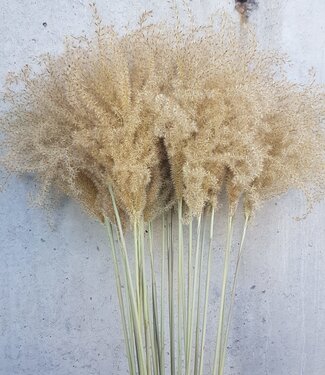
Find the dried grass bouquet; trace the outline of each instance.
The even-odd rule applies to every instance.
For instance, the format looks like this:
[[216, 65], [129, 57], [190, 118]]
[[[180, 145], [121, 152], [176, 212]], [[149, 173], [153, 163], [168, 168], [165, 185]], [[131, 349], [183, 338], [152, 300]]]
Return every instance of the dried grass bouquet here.
[[[304, 191], [310, 205], [324, 196], [325, 180], [325, 141], [322, 126], [325, 115], [324, 88], [312, 83], [304, 86], [288, 81], [285, 72], [285, 59], [276, 53], [260, 49], [251, 30], [245, 25], [243, 31], [224, 14], [214, 15], [208, 24], [197, 24], [189, 8], [187, 21], [182, 22], [177, 8], [172, 22], [160, 23], [151, 22], [151, 12], [142, 14], [137, 26], [119, 34], [112, 26], [104, 26], [93, 4], [96, 34], [92, 37], [71, 38], [66, 41], [64, 52], [57, 56], [46, 55], [40, 58], [40, 68], [24, 67], [19, 74], [8, 74], [5, 98], [9, 108], [1, 118], [1, 130], [4, 135], [2, 164], [10, 173], [31, 174], [40, 182], [39, 202], [45, 202], [59, 191], [77, 200], [107, 228], [114, 262], [117, 289], [130, 374], [202, 374], [204, 369], [205, 339], [208, 324], [216, 333], [213, 368], [208, 373], [222, 375], [224, 370], [226, 347], [237, 276], [247, 227], [255, 210], [264, 201], [293, 189]], [[208, 321], [209, 290], [215, 214], [218, 210], [221, 192], [226, 191], [228, 206], [228, 224], [220, 298], [218, 323]], [[243, 205], [245, 218], [235, 272], [227, 292], [228, 274], [234, 219], [239, 204]]]

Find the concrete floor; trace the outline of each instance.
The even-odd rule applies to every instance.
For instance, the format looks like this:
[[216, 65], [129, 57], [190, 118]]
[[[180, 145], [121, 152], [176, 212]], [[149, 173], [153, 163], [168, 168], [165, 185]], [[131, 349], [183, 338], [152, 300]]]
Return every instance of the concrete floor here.
[[[36, 188], [33, 180], [12, 178], [0, 198], [0, 375], [56, 375], [125, 374], [127, 362], [124, 355], [112, 264], [104, 228], [81, 211], [77, 204], [69, 200], [64, 201], [52, 215], [53, 226], [49, 226], [44, 212], [27, 204], [27, 193]], [[325, 204], [318, 205], [306, 220], [297, 223], [291, 217], [303, 212], [303, 200], [299, 194], [292, 192], [280, 199], [269, 202], [257, 215], [248, 233], [247, 244], [238, 283], [238, 290], [229, 347], [226, 375], [325, 375]], [[90, 29], [90, 17], [86, 0], [0, 0], [0, 82], [3, 83], [6, 71], [17, 69], [40, 53], [61, 51], [64, 34], [81, 33]], [[293, 79], [305, 82], [310, 68], [314, 67], [319, 82], [325, 82], [325, 2], [321, 0], [308, 1], [304, 0], [261, 0], [259, 7], [251, 16], [251, 22], [255, 24], [259, 38], [265, 47], [279, 49], [288, 53], [292, 63], [289, 73]], [[97, 5], [104, 19], [119, 24], [127, 19], [132, 19], [144, 9], [155, 9], [158, 16], [164, 13], [165, 2], [153, 1], [115, 1], [97, 0]], [[234, 14], [232, 0], [193, 0], [192, 4], [198, 16], [204, 18], [218, 7], [224, 7]], [[217, 237], [223, 239], [225, 234], [222, 210], [217, 220]], [[216, 267], [220, 262], [221, 239], [214, 244]], [[217, 298], [220, 290], [212, 288], [213, 298]], [[208, 338], [212, 342], [214, 336], [211, 332]]]

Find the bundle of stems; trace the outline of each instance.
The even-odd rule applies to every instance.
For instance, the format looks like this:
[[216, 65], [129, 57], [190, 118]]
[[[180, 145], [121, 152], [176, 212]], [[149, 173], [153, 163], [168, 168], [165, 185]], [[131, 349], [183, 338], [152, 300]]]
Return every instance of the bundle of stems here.
[[[265, 51], [259, 47], [253, 31], [245, 23], [241, 29], [225, 14], [214, 15], [207, 24], [198, 24], [189, 7], [185, 7], [186, 21], [182, 20], [178, 7], [173, 7], [174, 18], [169, 22], [154, 23], [151, 12], [145, 12], [140, 18], [136, 27], [117, 32], [113, 25], [105, 26], [93, 4], [95, 36], [67, 38], [64, 52], [57, 56], [45, 55], [40, 58], [40, 67], [36, 71], [27, 65], [18, 73], [9, 73], [5, 95], [8, 109], [0, 119], [3, 151], [0, 162], [9, 173], [32, 174], [39, 180], [40, 192], [34, 199], [39, 203], [53, 202], [62, 193], [75, 198], [106, 227], [112, 252], [121, 317], [130, 374], [223, 374], [239, 269], [247, 227], [257, 208], [265, 201], [294, 189], [299, 189], [306, 194], [309, 212], [313, 204], [325, 195], [325, 140], [322, 126], [325, 116], [324, 87], [312, 81], [305, 85], [290, 82], [285, 76], [286, 58], [273, 51]], [[211, 303], [211, 270], [216, 253], [213, 249], [215, 226], [222, 192], [225, 192], [228, 209], [221, 275], [220, 296], [217, 306]], [[243, 203], [244, 223], [234, 273], [230, 272], [233, 230], [239, 201]], [[208, 329], [216, 334], [213, 340], [213, 362], [209, 368], [207, 340]], [[209, 318], [210, 309], [219, 313], [216, 322]]]
[[[133, 223], [133, 244], [127, 244], [113, 190], [110, 190], [116, 222], [115, 226], [107, 217], [105, 221], [114, 263], [117, 291], [121, 314], [122, 324], [130, 374], [203, 374], [206, 345], [207, 325], [216, 332], [213, 367], [210, 371], [212, 375], [220, 375], [224, 373], [226, 350], [237, 277], [246, 231], [249, 220], [249, 213], [245, 212], [245, 220], [234, 273], [230, 283], [228, 308], [226, 304], [226, 295], [233, 227], [234, 215], [229, 215], [228, 220], [218, 319], [208, 322], [208, 307], [217, 309], [217, 306], [209, 306], [209, 299], [212, 249], [213, 245], [215, 209], [207, 206], [200, 216], [184, 225], [182, 211], [183, 202], [178, 200], [177, 209], [173, 208], [164, 213], [158, 223], [161, 227], [160, 239], [155, 241], [154, 223], [144, 223], [143, 217]], [[187, 233], [187, 247], [184, 243], [185, 229]]]

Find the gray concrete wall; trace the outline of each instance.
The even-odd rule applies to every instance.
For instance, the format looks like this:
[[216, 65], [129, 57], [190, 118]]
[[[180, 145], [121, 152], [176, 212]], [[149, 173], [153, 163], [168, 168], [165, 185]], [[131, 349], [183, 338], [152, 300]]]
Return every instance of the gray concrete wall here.
[[[44, 212], [29, 206], [25, 194], [35, 188], [33, 180], [12, 178], [0, 198], [0, 375], [57, 375], [126, 374], [126, 369], [111, 259], [104, 228], [81, 211], [76, 203], [66, 200], [53, 214], [54, 227], [49, 227]], [[300, 195], [292, 192], [281, 198], [267, 203], [256, 217], [248, 233], [247, 244], [239, 277], [237, 298], [234, 313], [226, 375], [324, 375], [325, 369], [325, 204], [318, 205], [306, 220], [297, 223], [291, 217], [303, 212], [303, 201]], [[90, 17], [86, 0], [0, 0], [0, 82], [3, 83], [6, 71], [17, 69], [40, 53], [61, 51], [64, 34], [78, 34], [90, 29]], [[256, 25], [259, 38], [265, 47], [275, 48], [288, 53], [292, 61], [290, 75], [294, 80], [306, 81], [309, 68], [315, 67], [318, 82], [325, 82], [325, 0], [260, 0], [259, 9], [252, 14], [250, 21]], [[153, 1], [114, 1], [98, 0], [97, 4], [104, 19], [119, 24], [127, 18], [132, 18], [144, 9], [155, 9], [158, 15], [164, 13], [165, 2]], [[225, 7], [237, 17], [233, 10], [233, 0], [193, 0], [192, 4], [199, 17], [203, 18], [219, 7]], [[220, 251], [224, 234], [224, 209], [217, 216], [218, 240], [215, 244], [215, 268], [220, 264]], [[219, 288], [212, 288], [213, 298], [218, 299]], [[209, 333], [210, 344], [215, 334]], [[208, 358], [212, 358], [208, 347]], [[209, 375], [209, 364], [205, 371]]]

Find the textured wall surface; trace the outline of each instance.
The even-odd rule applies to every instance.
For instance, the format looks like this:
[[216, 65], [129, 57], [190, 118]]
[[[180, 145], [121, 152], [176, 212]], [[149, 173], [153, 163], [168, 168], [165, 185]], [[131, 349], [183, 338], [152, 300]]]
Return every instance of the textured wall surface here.
[[[104, 228], [94, 220], [86, 216], [75, 203], [67, 200], [53, 213], [53, 226], [48, 225], [46, 215], [40, 209], [29, 207], [26, 194], [35, 188], [32, 180], [11, 178], [0, 200], [0, 375], [58, 375], [125, 374], [127, 361], [124, 356], [113, 271]], [[226, 375], [325, 375], [325, 204], [318, 205], [305, 221], [295, 222], [292, 217], [303, 212], [303, 199], [299, 194], [292, 192], [265, 205], [256, 217], [248, 233], [247, 244], [239, 277], [237, 297], [229, 343], [229, 351]], [[79, 34], [90, 29], [90, 15], [87, 0], [0, 0], [0, 82], [3, 83], [7, 71], [18, 69], [39, 53], [60, 51], [65, 34]], [[319, 82], [325, 82], [325, 0], [260, 0], [259, 8], [250, 16], [250, 22], [256, 25], [258, 36], [264, 47], [277, 49], [287, 53], [292, 62], [289, 72], [291, 79], [305, 82], [310, 68], [314, 67]], [[157, 15], [165, 13], [166, 1], [117, 1], [97, 0], [97, 5], [104, 19], [119, 24], [129, 19], [133, 20], [143, 9], [155, 9]], [[238, 19], [233, 0], [192, 0], [192, 5], [198, 17], [203, 19], [218, 7], [225, 7]], [[224, 220], [217, 218], [218, 238], [224, 238]], [[215, 243], [216, 268], [220, 264], [221, 244]], [[211, 292], [216, 299], [220, 291], [215, 287]]]

